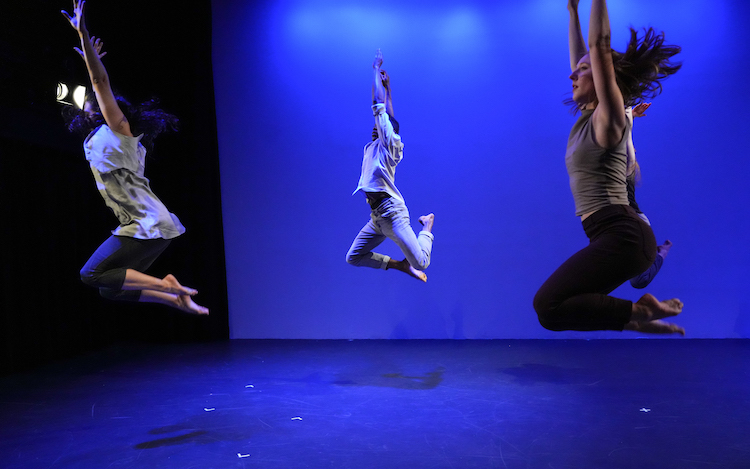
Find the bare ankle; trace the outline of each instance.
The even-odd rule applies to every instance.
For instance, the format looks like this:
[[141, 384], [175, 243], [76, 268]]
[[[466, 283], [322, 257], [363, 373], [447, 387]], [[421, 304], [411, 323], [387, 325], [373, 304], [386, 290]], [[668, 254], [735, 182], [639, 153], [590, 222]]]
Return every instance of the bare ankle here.
[[423, 229], [421, 230], [432, 233], [431, 232], [433, 227], [434, 221], [434, 215], [435, 214], [431, 213], [430, 214], [419, 217], [419, 222], [423, 225]]
[[630, 323], [635, 323], [649, 321], [652, 315], [648, 307], [638, 303], [634, 302], [631, 309]]

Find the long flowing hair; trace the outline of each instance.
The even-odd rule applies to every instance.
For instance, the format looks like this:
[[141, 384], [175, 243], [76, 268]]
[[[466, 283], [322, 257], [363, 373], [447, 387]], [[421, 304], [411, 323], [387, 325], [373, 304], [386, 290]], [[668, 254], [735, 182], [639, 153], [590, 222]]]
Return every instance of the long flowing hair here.
[[650, 100], [662, 92], [662, 81], [679, 70], [683, 64], [670, 60], [681, 51], [681, 47], [664, 43], [665, 37], [663, 32], [657, 33], [652, 27], [646, 28], [643, 37], [639, 38], [636, 30], [630, 27], [630, 38], [626, 51], [622, 53], [613, 50], [612, 55], [617, 84], [622, 94], [626, 106], [632, 106], [644, 100]]
[[[681, 51], [681, 46], [665, 44], [665, 35], [651, 27], [644, 29], [644, 34], [640, 37], [635, 29], [631, 27], [629, 39], [626, 50], [622, 53], [612, 49], [612, 56], [617, 85], [623, 97], [625, 106], [634, 106], [640, 102], [652, 99], [663, 91], [662, 81], [679, 70], [683, 64], [679, 62], [673, 62], [672, 58]], [[569, 97], [564, 103], [571, 106], [571, 112], [575, 113], [581, 108]]]
[[[135, 106], [119, 94], [115, 94], [115, 98], [119, 107], [128, 121], [133, 135], [144, 135], [141, 142], [149, 151], [153, 149], [154, 139], [163, 132], [178, 130], [179, 120], [176, 116], [165, 111], [159, 107], [159, 101], [155, 98]], [[82, 109], [67, 107], [63, 109], [63, 117], [69, 131], [85, 136], [105, 122], [94, 93], [88, 93], [84, 101], [90, 103], [95, 114], [90, 118]]]

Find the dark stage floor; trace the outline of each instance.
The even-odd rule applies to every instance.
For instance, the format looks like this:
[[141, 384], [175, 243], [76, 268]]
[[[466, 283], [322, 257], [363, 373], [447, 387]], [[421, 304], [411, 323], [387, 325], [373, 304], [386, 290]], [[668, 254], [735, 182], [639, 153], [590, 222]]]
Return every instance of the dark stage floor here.
[[578, 341], [545, 340], [447, 341], [235, 341], [211, 344], [168, 346], [123, 346], [28, 373], [0, 378], [1, 409], [0, 468], [485, 468], [750, 468], [750, 340], [667, 340]]

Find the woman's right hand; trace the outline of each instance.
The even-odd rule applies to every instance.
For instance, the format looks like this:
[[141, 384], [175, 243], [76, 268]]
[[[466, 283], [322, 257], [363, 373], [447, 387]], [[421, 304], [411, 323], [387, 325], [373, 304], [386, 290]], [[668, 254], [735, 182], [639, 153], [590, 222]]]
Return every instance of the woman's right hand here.
[[73, 28], [81, 35], [82, 35], [86, 32], [86, 28], [84, 18], [84, 12], [85, 0], [77, 1], [78, 0], [73, 0], [73, 16], [69, 15], [66, 11], [62, 10], [61, 12], [66, 18], [70, 23]]

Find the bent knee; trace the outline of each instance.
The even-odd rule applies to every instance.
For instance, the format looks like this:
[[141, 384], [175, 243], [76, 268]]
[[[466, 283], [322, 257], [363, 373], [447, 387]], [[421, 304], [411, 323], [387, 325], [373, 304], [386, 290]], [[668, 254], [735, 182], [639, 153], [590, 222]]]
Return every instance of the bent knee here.
[[351, 265], [357, 266], [362, 258], [362, 256], [354, 254], [350, 252], [346, 254], [346, 262]]
[[546, 329], [553, 331], [558, 331], [565, 330], [560, 328], [555, 318], [554, 309], [550, 302], [537, 292], [533, 301], [533, 306], [538, 318], [540, 325]]
[[79, 274], [81, 280], [85, 285], [94, 287], [97, 286], [98, 275], [93, 271], [85, 267], [80, 270]]
[[424, 271], [429, 267], [431, 260], [429, 256], [424, 254], [420, 256], [407, 255], [407, 260], [412, 267], [420, 271]]
[[542, 327], [548, 330], [555, 331], [561, 330], [555, 326], [556, 322], [552, 319], [552, 315], [547, 311], [541, 312], [537, 310], [537, 317], [539, 322]]
[[550, 304], [548, 300], [540, 292], [537, 292], [533, 300], [533, 307], [536, 312], [540, 317], [545, 315], [549, 313], [552, 309]]

